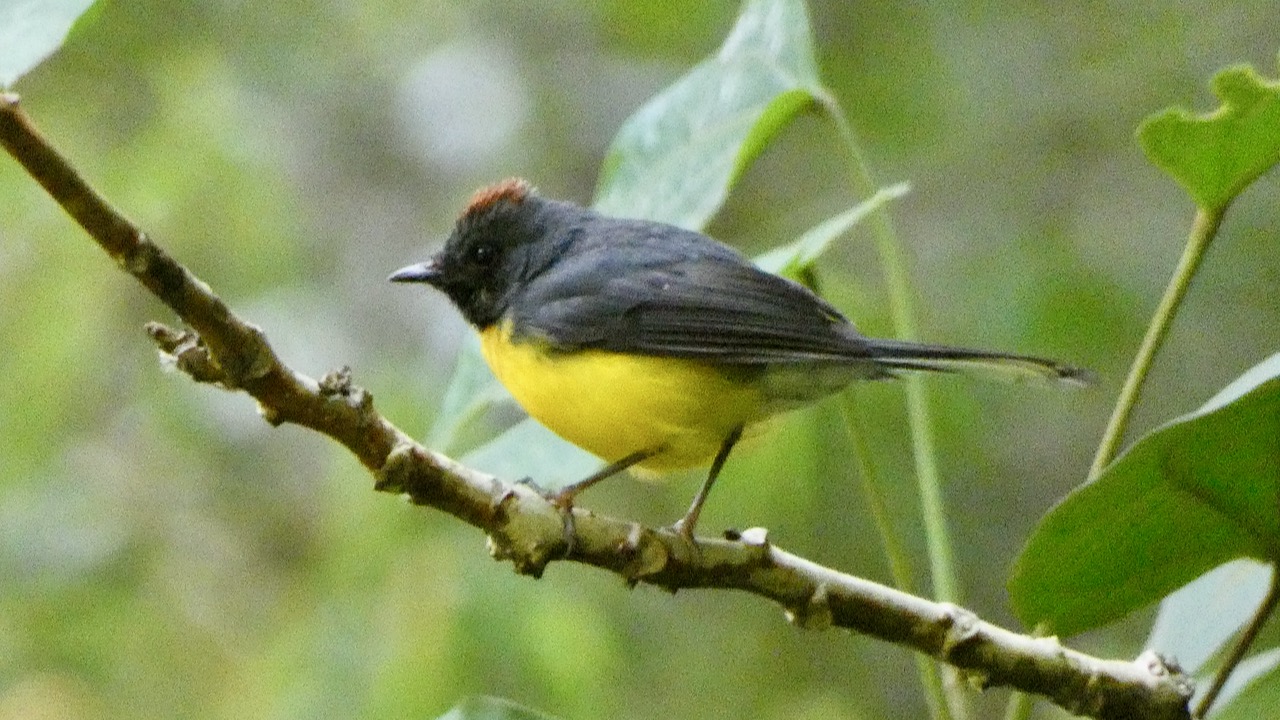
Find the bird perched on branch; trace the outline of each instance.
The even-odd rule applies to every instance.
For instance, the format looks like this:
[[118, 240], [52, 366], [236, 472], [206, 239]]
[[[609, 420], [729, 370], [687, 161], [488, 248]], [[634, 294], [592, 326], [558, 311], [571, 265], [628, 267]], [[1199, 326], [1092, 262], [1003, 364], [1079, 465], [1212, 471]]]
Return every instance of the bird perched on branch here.
[[608, 217], [577, 205], [539, 196], [525, 180], [510, 179], [479, 190], [464, 209], [442, 251], [427, 261], [395, 271], [390, 281], [425, 283], [445, 293], [480, 334], [482, 353], [496, 376], [534, 419], [608, 463], [601, 471], [548, 496], [568, 517], [575, 497], [585, 489], [630, 467], [662, 471], [710, 465], [706, 480], [675, 529], [691, 542], [702, 506], [730, 451], [749, 427], [777, 413], [815, 401], [855, 381], [890, 378], [904, 371], [983, 371], [1072, 385], [1087, 384], [1087, 371], [1038, 357], [865, 337], [839, 311], [804, 286], [759, 269], [737, 251], [702, 234], [662, 223]]

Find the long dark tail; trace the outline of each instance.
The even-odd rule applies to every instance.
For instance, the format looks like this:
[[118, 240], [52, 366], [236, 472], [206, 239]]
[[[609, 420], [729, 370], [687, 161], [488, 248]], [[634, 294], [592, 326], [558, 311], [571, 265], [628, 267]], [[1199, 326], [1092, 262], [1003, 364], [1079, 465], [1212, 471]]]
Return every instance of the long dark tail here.
[[1093, 373], [1086, 369], [1046, 359], [1030, 356], [875, 338], [867, 340], [869, 353], [876, 364], [892, 373], [896, 370], [912, 370], [982, 374], [1015, 381], [1024, 380], [1046, 381], [1080, 387], [1091, 385], [1096, 379]]

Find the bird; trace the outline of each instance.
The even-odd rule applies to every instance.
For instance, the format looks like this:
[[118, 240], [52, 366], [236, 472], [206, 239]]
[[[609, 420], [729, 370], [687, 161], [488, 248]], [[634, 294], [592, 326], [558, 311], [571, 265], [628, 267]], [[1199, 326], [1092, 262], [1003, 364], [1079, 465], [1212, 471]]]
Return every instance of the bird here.
[[1040, 357], [863, 336], [841, 312], [802, 284], [760, 269], [738, 251], [702, 233], [659, 222], [607, 216], [577, 204], [542, 196], [525, 179], [511, 178], [474, 192], [439, 253], [390, 274], [390, 282], [426, 284], [444, 293], [479, 335], [482, 355], [497, 378], [529, 415], [562, 437], [605, 461], [601, 470], [545, 496], [563, 513], [570, 534], [574, 499], [586, 489], [627, 469], [660, 473], [698, 467], [710, 468], [687, 512], [671, 528], [692, 545], [704, 503], [733, 448], [748, 431], [770, 417], [836, 393], [854, 381], [891, 379], [905, 372], [982, 372], [1072, 386], [1090, 385], [1091, 372]]

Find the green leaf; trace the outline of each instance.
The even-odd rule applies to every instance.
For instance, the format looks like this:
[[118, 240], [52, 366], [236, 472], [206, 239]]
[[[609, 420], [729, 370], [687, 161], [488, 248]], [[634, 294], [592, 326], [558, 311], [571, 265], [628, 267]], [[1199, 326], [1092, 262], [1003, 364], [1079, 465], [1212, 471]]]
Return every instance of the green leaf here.
[[0, 6], [0, 88], [9, 88], [20, 78], [61, 47], [73, 23], [93, 4], [93, 0], [11, 0]]
[[1280, 161], [1280, 82], [1265, 81], [1251, 66], [1242, 65], [1224, 69], [1212, 80], [1212, 88], [1223, 104], [1213, 113], [1197, 116], [1184, 109], [1168, 109], [1144, 121], [1138, 129], [1139, 142], [1152, 162], [1168, 173], [1188, 191], [1199, 206], [1207, 210], [1221, 210], [1254, 180]]
[[1276, 708], [1280, 706], [1280, 658], [1280, 649], [1272, 649], [1242, 661], [1228, 680], [1209, 716], [1215, 720], [1251, 720], [1274, 717]]
[[1245, 374], [1197, 411], [1161, 427], [1138, 442], [1090, 484], [1078, 488], [1044, 517], [1016, 563], [1009, 585], [1014, 610], [1028, 627], [1045, 621], [1054, 632], [1067, 635], [1098, 627], [1159, 599], [1219, 564], [1243, 556], [1273, 561], [1280, 556], [1280, 406], [1280, 354], [1276, 354]]
[[1272, 566], [1249, 559], [1239, 559], [1217, 567], [1162, 600], [1149, 640], [1145, 646], [1166, 656], [1176, 658], [1183, 671], [1190, 675], [1196, 674], [1256, 613], [1268, 591], [1272, 572]]
[[601, 467], [601, 460], [560, 437], [532, 418], [527, 418], [461, 459], [464, 464], [507, 480], [531, 479], [539, 488], [553, 490], [583, 479]]
[[602, 461], [559, 437], [536, 421], [530, 418], [492, 373], [481, 355], [478, 341], [472, 333], [460, 349], [456, 366], [428, 439], [428, 444], [450, 455], [457, 456], [467, 465], [507, 480], [530, 478], [543, 488], [555, 489], [584, 478], [602, 465]]
[[481, 354], [478, 338], [474, 333], [468, 333], [460, 348], [453, 373], [428, 438], [428, 444], [450, 455], [458, 455], [473, 449], [519, 423], [527, 416], [493, 374]]
[[812, 228], [795, 241], [787, 245], [778, 247], [757, 258], [754, 262], [762, 269], [777, 274], [796, 277], [816, 261], [832, 242], [890, 200], [904, 196], [910, 189], [908, 183], [900, 183], [879, 190], [870, 198], [847, 211], [829, 219]]
[[428, 444], [450, 455], [457, 456], [467, 465], [507, 480], [530, 478], [543, 488], [555, 489], [584, 478], [602, 465], [602, 461], [568, 442], [529, 417], [492, 373], [480, 352], [479, 343], [474, 334], [470, 334], [460, 349], [456, 366], [428, 439]]
[[486, 696], [476, 696], [463, 699], [452, 709], [437, 720], [557, 720], [552, 716], [526, 707], [505, 699]]
[[701, 63], [637, 111], [620, 129], [606, 158], [594, 206], [605, 214], [661, 221], [692, 229], [700, 229], [724, 203], [729, 189], [775, 134], [801, 111], [826, 96], [819, 79], [807, 14], [803, 0], [752, 0], [745, 5], [734, 29], [717, 54]]

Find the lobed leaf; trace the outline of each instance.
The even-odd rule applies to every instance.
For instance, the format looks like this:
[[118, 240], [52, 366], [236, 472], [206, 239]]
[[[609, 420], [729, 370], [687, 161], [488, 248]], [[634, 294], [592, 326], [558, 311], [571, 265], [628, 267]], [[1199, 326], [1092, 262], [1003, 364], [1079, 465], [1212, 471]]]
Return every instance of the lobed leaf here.
[[1280, 82], [1264, 80], [1251, 66], [1242, 65], [1222, 70], [1212, 81], [1213, 93], [1222, 100], [1220, 108], [1210, 114], [1196, 115], [1184, 109], [1168, 109], [1143, 121], [1138, 130], [1139, 142], [1151, 161], [1169, 174], [1187, 190], [1199, 206], [1207, 210], [1221, 210], [1257, 177], [1280, 162]]

